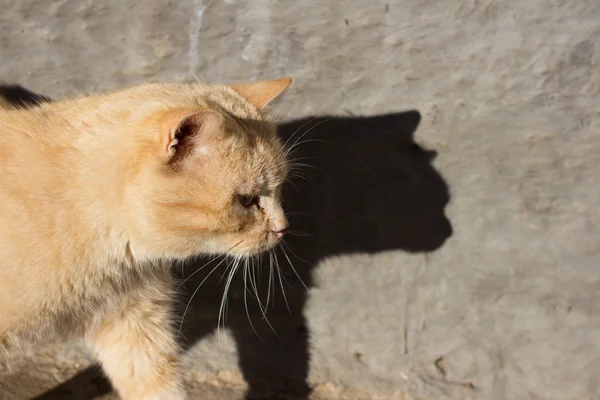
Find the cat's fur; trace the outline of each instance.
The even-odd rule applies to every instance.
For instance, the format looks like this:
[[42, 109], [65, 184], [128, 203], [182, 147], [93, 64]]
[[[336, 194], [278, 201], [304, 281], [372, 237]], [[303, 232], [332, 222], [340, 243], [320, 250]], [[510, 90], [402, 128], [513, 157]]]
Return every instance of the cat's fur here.
[[0, 103], [0, 355], [27, 340], [39, 340], [55, 334], [73, 334], [85, 337], [123, 400], [179, 400], [185, 398], [178, 369], [178, 351], [173, 332], [171, 312], [173, 286], [168, 268], [170, 262], [199, 254], [228, 254], [238, 258], [274, 247], [288, 226], [279, 198], [279, 189], [287, 173], [285, 153], [274, 126], [263, 114], [263, 107], [287, 88], [291, 78], [240, 85], [148, 84], [110, 93], [45, 104], [29, 109], [13, 109], [6, 103]]

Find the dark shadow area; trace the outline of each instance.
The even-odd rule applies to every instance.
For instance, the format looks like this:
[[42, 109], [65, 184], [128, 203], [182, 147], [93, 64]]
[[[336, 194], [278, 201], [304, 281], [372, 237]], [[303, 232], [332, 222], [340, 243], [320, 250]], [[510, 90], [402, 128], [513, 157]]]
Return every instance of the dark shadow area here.
[[[263, 257], [262, 265], [257, 265], [249, 275], [256, 281], [256, 291], [249, 281], [245, 290], [242, 270], [238, 272], [230, 288], [225, 325], [235, 337], [242, 372], [250, 387], [247, 399], [306, 399], [311, 391], [306, 382], [309, 365], [309, 333], [303, 311], [312, 282], [312, 271], [323, 258], [337, 255], [400, 250], [408, 252], [431, 252], [442, 246], [452, 233], [452, 227], [444, 212], [450, 198], [447, 184], [431, 163], [436, 153], [422, 148], [414, 140], [414, 133], [420, 121], [418, 110], [368, 117], [321, 117], [284, 123], [279, 126], [281, 136], [292, 143], [299, 140], [293, 158], [311, 166], [301, 168], [302, 177], [294, 177], [284, 188], [284, 205], [290, 216], [290, 230], [284, 247], [294, 267], [278, 249], [278, 257], [282, 280], [277, 273], [270, 274], [269, 257]], [[186, 294], [181, 300], [185, 305], [198, 285], [206, 279], [192, 300], [183, 327], [186, 349], [216, 329], [223, 292], [225, 264], [208, 277], [214, 263], [195, 274], [184, 286]], [[88, 369], [36, 399], [89, 399], [108, 392], [111, 388], [96, 369]], [[200, 260], [187, 266], [182, 277], [186, 278], [204, 264]], [[256, 299], [256, 292], [264, 306], [269, 296], [266, 322]]]

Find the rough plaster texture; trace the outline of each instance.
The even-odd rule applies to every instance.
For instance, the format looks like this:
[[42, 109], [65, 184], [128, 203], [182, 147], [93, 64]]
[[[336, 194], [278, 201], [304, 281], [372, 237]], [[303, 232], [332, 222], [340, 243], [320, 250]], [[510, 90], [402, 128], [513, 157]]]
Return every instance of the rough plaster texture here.
[[[333, 249], [310, 257], [311, 292], [297, 295], [293, 310], [306, 316], [288, 315], [280, 298], [267, 316], [276, 322], [279, 338], [258, 327], [264, 344], [249, 329], [239, 290], [231, 296], [231, 325], [220, 338], [214, 332], [218, 279], [201, 289], [190, 318], [194, 325], [204, 322], [208, 330], [194, 336], [184, 360], [189, 387], [195, 398], [239, 399], [247, 387], [237, 369], [240, 364], [247, 377], [306, 374], [315, 398], [536, 399], [597, 399], [600, 395], [600, 311], [596, 295], [600, 287], [600, 5], [596, 0], [502, 0], [278, 1], [274, 0], [176, 1], [1, 1], [0, 21], [0, 79], [52, 97], [88, 91], [110, 89], [144, 81], [179, 81], [196, 78], [208, 81], [231, 81], [290, 75], [296, 79], [289, 93], [273, 109], [282, 121], [313, 115], [375, 115], [417, 109], [422, 118], [414, 133], [414, 141], [439, 153], [432, 163], [450, 188], [451, 199], [444, 212], [454, 231], [449, 238], [419, 249], [392, 240], [403, 235], [427, 235], [430, 230], [414, 222], [388, 229], [380, 213], [402, 213], [383, 198], [395, 180], [381, 178], [368, 184], [351, 180], [374, 170], [365, 160], [371, 150], [368, 140], [360, 142], [365, 155], [348, 148], [344, 181], [331, 164], [318, 183], [320, 199], [303, 194], [318, 220], [317, 237]], [[25, 399], [51, 388], [91, 363], [89, 359], [72, 344], [43, 345], [0, 370], [0, 399]], [[358, 241], [344, 249], [331, 235], [344, 236], [336, 224], [350, 224], [355, 218], [375, 242], [363, 248]], [[286, 365], [286, 353], [294, 361], [306, 359], [307, 367]], [[321, 160], [337, 153], [333, 145], [318, 153]], [[354, 188], [344, 198], [328, 187]], [[385, 149], [373, 128], [373, 149]], [[439, 190], [441, 182], [430, 171], [416, 177], [428, 176]], [[308, 334], [311, 357], [301, 349]], [[306, 329], [299, 339], [289, 332]], [[262, 349], [279, 353], [279, 357], [261, 353]], [[350, 240], [358, 238], [348, 225]], [[345, 146], [337, 135], [332, 142]], [[379, 239], [391, 243], [378, 247]]]

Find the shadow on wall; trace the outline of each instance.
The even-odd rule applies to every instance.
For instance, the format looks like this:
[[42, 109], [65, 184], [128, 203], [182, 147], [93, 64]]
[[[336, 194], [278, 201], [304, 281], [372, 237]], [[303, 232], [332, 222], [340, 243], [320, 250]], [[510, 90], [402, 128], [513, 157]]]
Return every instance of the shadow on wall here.
[[[251, 284], [245, 293], [241, 270], [229, 289], [226, 325], [235, 337], [242, 372], [249, 385], [248, 398], [307, 398], [310, 390], [306, 382], [309, 366], [309, 335], [303, 311], [308, 295], [305, 285], [311, 288], [311, 270], [325, 257], [353, 253], [372, 253], [389, 250], [401, 250], [409, 252], [430, 252], [439, 248], [452, 235], [452, 227], [444, 212], [450, 198], [447, 184], [431, 163], [437, 153], [422, 148], [414, 142], [414, 133], [420, 121], [418, 110], [370, 117], [318, 117], [281, 124], [279, 130], [283, 139], [298, 143], [294, 156], [299, 162], [312, 165], [301, 170], [304, 177], [293, 178], [284, 188], [284, 205], [290, 216], [290, 230], [285, 247], [294, 267], [278, 249], [283, 284], [276, 273], [270, 274], [269, 257], [263, 257], [262, 273], [248, 274], [256, 279], [258, 296], [265, 305], [269, 284], [276, 287], [270, 292], [267, 316], [273, 330], [266, 322], [255, 298], [256, 294]], [[184, 322], [185, 349], [216, 329], [225, 280], [221, 278], [226, 267], [208, 277], [216, 261], [201, 270], [185, 283], [184, 305], [198, 285], [206, 279], [192, 300]], [[110, 386], [97, 368], [90, 368], [35, 399], [90, 399], [110, 391]], [[28, 94], [9, 99], [22, 104], [35, 105], [38, 100], [29, 93], [14, 89], [10, 92], [0, 87], [0, 94]], [[205, 263], [199, 261], [185, 268], [184, 279]], [[282, 295], [281, 284], [285, 289], [286, 299]]]

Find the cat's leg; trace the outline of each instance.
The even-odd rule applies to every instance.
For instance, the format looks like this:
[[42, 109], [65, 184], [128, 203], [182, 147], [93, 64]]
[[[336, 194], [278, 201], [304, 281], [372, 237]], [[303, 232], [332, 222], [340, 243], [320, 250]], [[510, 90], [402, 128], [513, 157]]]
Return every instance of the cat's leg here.
[[88, 334], [88, 339], [111, 382], [123, 400], [183, 400], [185, 396], [178, 368], [178, 349], [175, 339], [171, 322], [171, 288], [172, 284], [169, 276], [151, 277], [157, 282], [146, 282], [144, 288], [128, 295], [119, 311], [104, 317]]

